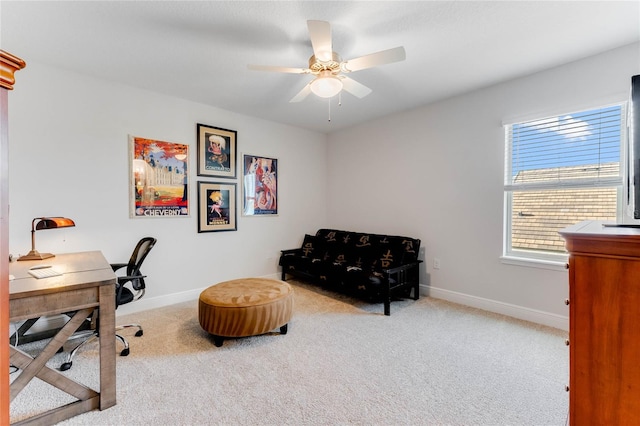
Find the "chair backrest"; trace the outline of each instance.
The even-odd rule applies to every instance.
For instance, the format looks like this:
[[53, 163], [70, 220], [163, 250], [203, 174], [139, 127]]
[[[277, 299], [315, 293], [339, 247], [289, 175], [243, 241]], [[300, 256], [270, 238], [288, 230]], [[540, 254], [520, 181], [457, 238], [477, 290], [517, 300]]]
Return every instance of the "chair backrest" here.
[[[157, 241], [154, 237], [143, 237], [137, 244], [129, 260], [127, 267], [127, 275], [132, 276], [137, 275], [141, 275], [140, 269], [143, 262]], [[145, 287], [144, 279], [131, 281], [133, 286], [137, 291]]]

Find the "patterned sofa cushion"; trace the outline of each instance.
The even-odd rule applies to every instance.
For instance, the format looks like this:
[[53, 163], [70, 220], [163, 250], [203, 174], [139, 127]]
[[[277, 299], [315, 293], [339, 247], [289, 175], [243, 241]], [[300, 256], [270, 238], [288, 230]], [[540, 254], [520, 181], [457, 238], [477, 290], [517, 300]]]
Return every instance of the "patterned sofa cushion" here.
[[331, 229], [321, 229], [315, 234], [325, 244], [326, 250], [324, 259], [338, 265], [363, 269], [380, 271], [416, 261], [417, 259], [420, 241], [416, 239], [405, 237], [343, 231]]
[[340, 265], [344, 264], [346, 261], [346, 252], [347, 254], [346, 243], [350, 238], [350, 233], [345, 231], [321, 229], [315, 235], [320, 239], [325, 249], [323, 260], [333, 264]]
[[304, 238], [303, 243], [301, 248], [302, 254], [305, 257], [313, 259], [323, 259], [325, 254], [326, 250], [325, 246], [321, 238], [312, 235], [306, 234]]
[[417, 250], [419, 250], [419, 241], [411, 238], [380, 235], [374, 235], [377, 239], [376, 248], [376, 253], [378, 254], [377, 263], [374, 269], [379, 270], [393, 268], [404, 264], [413, 262], [417, 260]]

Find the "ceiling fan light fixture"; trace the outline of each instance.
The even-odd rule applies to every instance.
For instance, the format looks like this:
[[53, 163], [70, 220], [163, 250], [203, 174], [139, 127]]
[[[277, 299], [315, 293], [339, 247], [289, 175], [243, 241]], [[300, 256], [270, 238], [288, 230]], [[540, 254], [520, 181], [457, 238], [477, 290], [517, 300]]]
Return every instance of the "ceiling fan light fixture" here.
[[310, 83], [310, 88], [313, 93], [318, 96], [324, 98], [328, 98], [332, 97], [336, 95], [342, 90], [343, 86], [341, 79], [334, 75], [329, 72], [323, 72]]
[[363, 98], [371, 93], [371, 89], [344, 75], [351, 72], [362, 70], [405, 60], [406, 52], [402, 46], [377, 52], [343, 61], [339, 54], [333, 50], [330, 22], [322, 21], [308, 20], [307, 25], [314, 54], [308, 59], [308, 68], [296, 68], [272, 66], [248, 65], [249, 69], [299, 74], [311, 74], [316, 77], [304, 86], [289, 102], [296, 103], [305, 99], [312, 93], [321, 98], [330, 98], [344, 91], [358, 98]]

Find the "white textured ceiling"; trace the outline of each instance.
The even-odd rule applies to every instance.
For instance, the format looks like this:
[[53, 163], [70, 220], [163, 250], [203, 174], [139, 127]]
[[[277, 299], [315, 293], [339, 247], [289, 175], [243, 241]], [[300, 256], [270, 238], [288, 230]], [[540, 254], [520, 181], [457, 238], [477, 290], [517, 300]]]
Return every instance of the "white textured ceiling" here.
[[[117, 1], [1, 1], [0, 5], [1, 25], [1, 48], [26, 60], [51, 65], [249, 115], [327, 133], [468, 91], [549, 68], [640, 40], [640, 1], [374, 1]], [[328, 101], [311, 96], [301, 103], [288, 102], [310, 80], [310, 76], [252, 71], [247, 69], [248, 64], [306, 67], [312, 52], [306, 20], [325, 20], [332, 24], [334, 50], [345, 60], [397, 46], [405, 46], [407, 61], [351, 73], [350, 77], [374, 90], [362, 100], [345, 93], [339, 108], [335, 97], [331, 106], [332, 122], [328, 122]]]

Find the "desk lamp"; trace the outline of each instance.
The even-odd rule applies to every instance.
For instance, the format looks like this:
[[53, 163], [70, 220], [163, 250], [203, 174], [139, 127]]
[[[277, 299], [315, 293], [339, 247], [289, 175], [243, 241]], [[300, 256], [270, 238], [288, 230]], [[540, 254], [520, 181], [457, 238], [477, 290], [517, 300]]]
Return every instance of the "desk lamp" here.
[[31, 260], [40, 260], [52, 257], [56, 255], [49, 253], [39, 253], [35, 247], [35, 231], [38, 230], [58, 228], [71, 227], [75, 226], [74, 221], [68, 218], [60, 217], [43, 217], [39, 218], [34, 218], [32, 222], [31, 237], [31, 251], [27, 254], [17, 259], [18, 261]]

